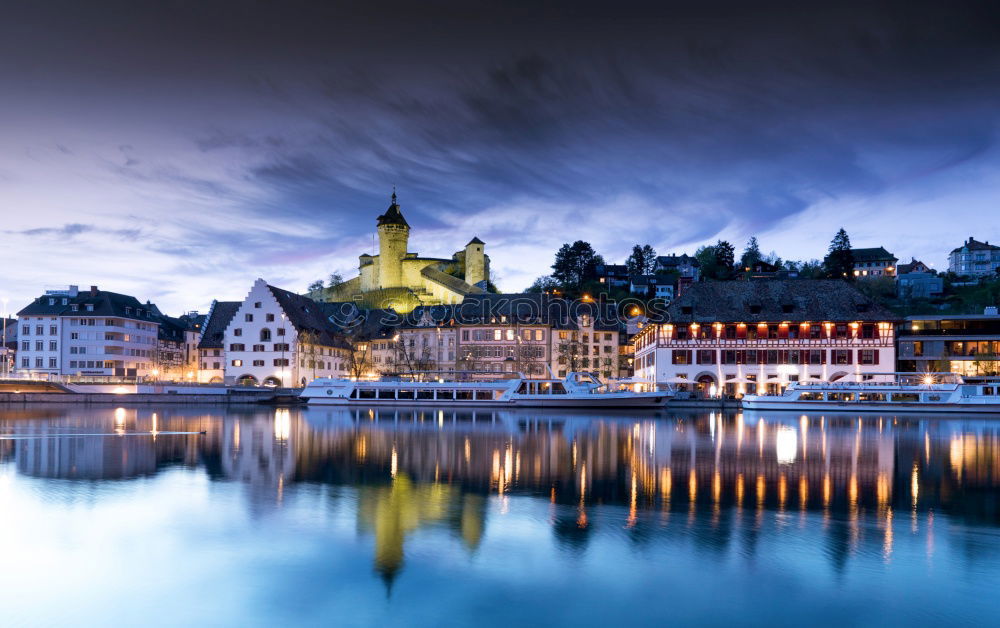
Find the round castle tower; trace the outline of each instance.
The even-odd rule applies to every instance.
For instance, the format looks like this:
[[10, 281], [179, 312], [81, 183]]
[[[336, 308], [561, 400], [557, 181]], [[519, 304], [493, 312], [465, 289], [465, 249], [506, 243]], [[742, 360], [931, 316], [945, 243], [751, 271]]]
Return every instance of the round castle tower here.
[[379, 216], [377, 220], [377, 227], [379, 242], [379, 263], [378, 282], [380, 288], [391, 288], [403, 286], [402, 262], [406, 254], [408, 244], [409, 226], [400, 211], [395, 192], [393, 192], [391, 204], [385, 213]]

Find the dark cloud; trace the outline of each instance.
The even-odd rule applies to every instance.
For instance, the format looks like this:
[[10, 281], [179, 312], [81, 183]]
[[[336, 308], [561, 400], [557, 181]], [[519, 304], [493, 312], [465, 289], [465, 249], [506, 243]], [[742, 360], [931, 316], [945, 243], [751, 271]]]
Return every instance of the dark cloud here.
[[[73, 2], [10, 2], [0, 26], [0, 119], [16, 120], [38, 143], [18, 148], [37, 160], [38, 146], [55, 147], [63, 168], [93, 159], [110, 175], [109, 187], [137, 189], [146, 205], [126, 209], [181, 223], [199, 217], [189, 236], [151, 243], [163, 256], [193, 256], [218, 247], [246, 263], [301, 264], [322, 258], [324, 250], [350, 261], [396, 184], [409, 220], [435, 243], [458, 221], [490, 242], [550, 247], [552, 237], [602, 239], [609, 257], [624, 256], [638, 236], [663, 249], [680, 249], [731, 232], [746, 234], [779, 229], [836, 202], [882, 198], [903, 187], [912, 198], [927, 197], [997, 165], [996, 136], [1000, 115], [1000, 20], [995, 2], [745, 2], [734, 0], [687, 2], [310, 2], [253, 3], [216, 0], [195, 3]], [[99, 141], [48, 135], [56, 123], [94, 131]], [[627, 220], [643, 220], [640, 234], [620, 226]], [[0, 164], [10, 180], [21, 176], [10, 164]], [[288, 223], [310, 232], [290, 237]], [[560, 212], [560, 225], [544, 213]]]
[[58, 227], [42, 227], [16, 231], [7, 230], [8, 234], [32, 237], [62, 237], [70, 239], [81, 234], [97, 233], [122, 239], [134, 239], [141, 235], [141, 229], [110, 229], [89, 224], [69, 223]]

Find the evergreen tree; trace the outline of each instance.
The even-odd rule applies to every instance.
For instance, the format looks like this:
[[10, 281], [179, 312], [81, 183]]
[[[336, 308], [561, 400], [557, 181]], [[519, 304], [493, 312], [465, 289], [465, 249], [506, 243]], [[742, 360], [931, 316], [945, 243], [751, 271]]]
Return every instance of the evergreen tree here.
[[630, 256], [626, 261], [626, 265], [630, 276], [644, 275], [652, 273], [656, 263], [656, 251], [648, 244], [642, 245], [636, 244], [633, 248]]
[[572, 244], [564, 244], [557, 253], [553, 267], [552, 277], [566, 289], [572, 291], [579, 291], [586, 282], [595, 280], [597, 276], [596, 266], [604, 263], [603, 258], [595, 252], [593, 248], [588, 242], [577, 241]]
[[316, 280], [309, 284], [307, 290], [310, 293], [318, 291], [324, 289], [324, 284], [322, 280]]
[[732, 277], [734, 269], [735, 255], [735, 250], [732, 244], [727, 241], [719, 240], [714, 247], [715, 262], [717, 279], [728, 279]]
[[644, 274], [651, 274], [655, 271], [657, 254], [651, 245], [645, 244], [642, 248], [646, 264]]
[[831, 278], [841, 278], [849, 280], [853, 280], [853, 259], [849, 237], [846, 231], [842, 227], [834, 237], [829, 247], [828, 254], [824, 260], [823, 266], [827, 276]]
[[743, 269], [752, 269], [753, 265], [763, 260], [757, 239], [755, 236], [751, 236], [747, 243], [746, 247], [743, 252], [740, 260], [740, 264]]

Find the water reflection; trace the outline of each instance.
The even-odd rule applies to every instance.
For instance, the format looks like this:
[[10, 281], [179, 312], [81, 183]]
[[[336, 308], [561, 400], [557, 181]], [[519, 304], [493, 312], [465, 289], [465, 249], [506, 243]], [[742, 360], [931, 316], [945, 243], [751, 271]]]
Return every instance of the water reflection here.
[[[1000, 423], [988, 420], [909, 416], [722, 414], [630, 417], [548, 411], [457, 411], [446, 409], [253, 409], [218, 412], [176, 408], [58, 408], [6, 410], [0, 423], [0, 463], [24, 477], [78, 481], [134, 480], [177, 467], [241, 486], [250, 515], [259, 518], [281, 508], [286, 498], [309, 487], [326, 486], [352, 490], [357, 533], [373, 542], [372, 567], [388, 590], [406, 569], [409, 543], [423, 530], [446, 530], [457, 547], [474, 554], [488, 535], [493, 519], [505, 516], [513, 496], [548, 504], [547, 528], [556, 545], [573, 556], [586, 552], [596, 534], [622, 534], [636, 547], [675, 537], [687, 539], [704, 552], [754, 558], [792, 528], [806, 530], [805, 539], [819, 547], [833, 572], [843, 572], [855, 557], [894, 561], [900, 534], [917, 540], [928, 559], [935, 550], [935, 514], [948, 516], [950, 522], [995, 529], [1000, 522], [995, 493], [1000, 484]], [[977, 560], [995, 559], [1000, 545], [995, 538], [967, 540]]]

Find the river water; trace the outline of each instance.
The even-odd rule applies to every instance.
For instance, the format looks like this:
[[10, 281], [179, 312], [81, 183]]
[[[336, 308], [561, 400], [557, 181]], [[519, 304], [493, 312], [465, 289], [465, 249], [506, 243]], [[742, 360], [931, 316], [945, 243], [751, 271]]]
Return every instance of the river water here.
[[0, 408], [0, 610], [3, 625], [164, 625], [513, 626], [726, 625], [996, 625], [1000, 619], [1000, 420], [835, 414], [622, 414], [545, 411], [456, 411], [445, 409], [325, 409], [23, 406]]

